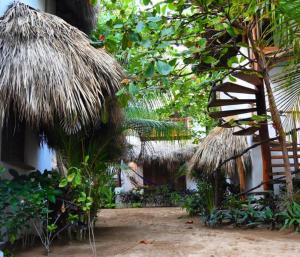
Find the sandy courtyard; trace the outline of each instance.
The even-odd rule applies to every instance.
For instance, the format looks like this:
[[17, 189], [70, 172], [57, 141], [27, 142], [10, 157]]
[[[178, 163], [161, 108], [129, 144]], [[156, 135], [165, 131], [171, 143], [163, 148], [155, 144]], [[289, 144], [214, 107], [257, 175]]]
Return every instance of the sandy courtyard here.
[[[288, 232], [249, 230], [218, 229], [209, 229], [200, 225], [197, 218], [190, 219], [184, 211], [179, 208], [147, 208], [143, 209], [127, 209], [105, 210], [101, 211], [96, 231], [97, 256], [140, 257], [173, 257], [177, 256], [192, 257], [300, 257], [300, 235]], [[88, 244], [73, 242], [66, 245], [57, 245], [52, 248], [52, 257], [91, 257], [91, 252]], [[31, 257], [44, 256], [42, 248], [35, 248], [17, 255], [19, 257]]]

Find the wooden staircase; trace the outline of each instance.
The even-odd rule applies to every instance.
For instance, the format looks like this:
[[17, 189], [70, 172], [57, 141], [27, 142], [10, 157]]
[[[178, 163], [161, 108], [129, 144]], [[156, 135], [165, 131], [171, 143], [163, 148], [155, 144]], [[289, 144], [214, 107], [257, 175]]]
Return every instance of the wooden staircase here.
[[[284, 176], [285, 174], [284, 170], [283, 157], [282, 150], [280, 145], [278, 141], [275, 141], [270, 144], [271, 158], [272, 173], [270, 175], [273, 177], [280, 176]], [[300, 145], [296, 141], [295, 143], [293, 138], [292, 142], [288, 142], [287, 146], [288, 152], [288, 156], [290, 160], [290, 164], [292, 172], [293, 171], [299, 169], [300, 165], [299, 158], [300, 160]], [[283, 182], [285, 182], [284, 179]]]
[[[258, 121], [253, 115], [259, 115], [266, 114], [265, 98], [263, 82], [255, 71], [239, 71], [231, 75], [237, 80], [222, 83], [214, 86], [211, 91], [210, 99], [208, 105], [208, 110], [210, 117], [219, 120], [219, 126], [227, 128], [231, 128], [235, 127], [238, 129], [233, 134], [237, 136], [246, 136], [253, 135], [261, 141], [265, 140], [269, 138], [267, 121]], [[278, 141], [274, 141], [270, 143], [264, 143], [262, 146], [262, 154], [264, 169], [263, 173], [267, 175], [269, 179], [285, 175], [284, 170], [283, 157], [282, 150]], [[291, 142], [288, 143], [288, 147], [291, 166], [292, 171], [300, 167], [299, 161], [300, 157], [300, 146], [297, 142], [297, 136], [293, 136]], [[275, 183], [285, 183], [284, 179]], [[266, 179], [266, 175], [264, 175], [264, 179]], [[264, 190], [268, 190], [266, 186]]]
[[[261, 81], [256, 74], [251, 74], [244, 72], [237, 72], [232, 75], [236, 81], [232, 82], [226, 82], [216, 85], [212, 88], [210, 100], [208, 104], [209, 116], [219, 120], [219, 126], [228, 128], [233, 127], [238, 127], [241, 129], [233, 133], [236, 135], [252, 135], [259, 130], [259, 124], [252, 118], [253, 114], [258, 114], [257, 105], [257, 95], [259, 92], [258, 86]], [[238, 79], [248, 83], [250, 86], [240, 85]], [[222, 107], [220, 111], [215, 109], [219, 107]], [[241, 109], [236, 107], [241, 104]]]

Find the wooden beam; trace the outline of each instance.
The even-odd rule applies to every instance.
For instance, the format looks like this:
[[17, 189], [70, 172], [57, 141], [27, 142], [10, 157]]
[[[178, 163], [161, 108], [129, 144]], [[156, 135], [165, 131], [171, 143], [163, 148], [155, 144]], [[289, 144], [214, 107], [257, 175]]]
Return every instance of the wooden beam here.
[[210, 117], [215, 118], [219, 118], [231, 116], [242, 114], [256, 112], [257, 109], [255, 108], [246, 108], [248, 109], [243, 109], [229, 110], [225, 111], [211, 112], [209, 114]]
[[[263, 183], [263, 188], [266, 192], [273, 188], [272, 187], [272, 186], [269, 182], [272, 178], [270, 175], [272, 171], [271, 160], [271, 155], [270, 146], [269, 142], [266, 142], [261, 145], [262, 166], [262, 173], [263, 181], [267, 183]], [[264, 86], [263, 81], [261, 78], [261, 83], [258, 87], [257, 85], [258, 91], [256, 95], [257, 103], [256, 102], [257, 108], [257, 114], [260, 115], [266, 115], [267, 113], [266, 108], [266, 104]], [[260, 140], [263, 141], [269, 139], [269, 135], [268, 126], [266, 121], [262, 121], [259, 130]]]
[[255, 89], [249, 87], [241, 86], [230, 82], [226, 82], [222, 84], [213, 88], [214, 91], [225, 92], [237, 93], [250, 94], [255, 94], [259, 91], [255, 88]]
[[[237, 167], [239, 179], [240, 191], [241, 192], [245, 192], [246, 190], [246, 182], [245, 171], [242, 159], [241, 157], [238, 157], [236, 160]], [[241, 198], [244, 199], [245, 199], [245, 195], [241, 195]]]

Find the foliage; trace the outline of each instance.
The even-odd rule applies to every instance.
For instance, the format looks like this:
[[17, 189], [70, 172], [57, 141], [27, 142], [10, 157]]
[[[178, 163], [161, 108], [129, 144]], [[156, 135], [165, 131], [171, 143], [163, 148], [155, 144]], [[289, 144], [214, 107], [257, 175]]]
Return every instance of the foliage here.
[[153, 104], [162, 117], [167, 118], [171, 116], [182, 117], [192, 117], [204, 127], [213, 125], [211, 121], [205, 113], [208, 96], [208, 90], [204, 83], [209, 77], [199, 77], [195, 75], [192, 69], [195, 62], [199, 62], [193, 55], [205, 48], [206, 40], [200, 38], [201, 26], [196, 26], [198, 19], [192, 20], [194, 11], [182, 2], [176, 4], [163, 2], [145, 7], [140, 1], [102, 1], [102, 11], [99, 19], [98, 28], [93, 37], [94, 40], [118, 57], [130, 78], [126, 82], [127, 86], [118, 93], [119, 101], [125, 105], [130, 98], [136, 101], [151, 100]]
[[228, 208], [215, 209], [207, 218], [206, 223], [209, 226], [226, 225], [230, 225], [232, 224], [239, 227], [255, 227], [261, 225], [269, 225], [274, 226], [276, 219], [274, 211], [267, 205], [260, 200], [257, 200], [250, 198], [246, 200], [240, 200], [237, 198], [228, 197], [226, 205], [224, 206]]
[[12, 243], [26, 233], [31, 226], [32, 221], [32, 217], [44, 219], [44, 216], [49, 213], [49, 205], [55, 205], [58, 197], [63, 193], [58, 188], [59, 175], [55, 172], [51, 173], [45, 172], [44, 174], [32, 173], [28, 176], [18, 176], [17, 173], [13, 173], [15, 177], [13, 180], [0, 179], [0, 192], [1, 196], [0, 203], [0, 227], [6, 229], [1, 229], [1, 240], [5, 241], [6, 237]]
[[95, 173], [92, 178], [88, 175], [89, 159], [85, 157], [85, 162], [79, 167], [71, 167], [68, 171], [68, 175], [64, 178], [55, 171], [41, 173], [37, 172], [33, 172], [27, 176], [23, 175], [19, 176], [17, 172], [11, 171], [14, 179], [0, 179], [0, 192], [1, 196], [0, 203], [0, 224], [1, 230], [0, 241], [5, 241], [8, 239], [12, 245], [16, 240], [28, 237], [32, 234], [34, 230], [40, 239], [47, 252], [49, 252], [52, 243], [59, 235], [71, 238], [75, 235], [77, 239], [82, 239], [90, 228], [90, 224], [94, 219], [99, 208], [106, 207], [114, 207], [113, 183], [112, 174], [109, 173], [106, 177], [101, 173]]
[[282, 220], [283, 218], [283, 226], [282, 228], [284, 229], [293, 227], [295, 230], [299, 231], [300, 227], [300, 204], [296, 202], [292, 201], [286, 206], [286, 210], [283, 211], [278, 214], [278, 215]]
[[179, 192], [172, 190], [167, 186], [156, 186], [155, 188], [151, 188], [147, 187], [143, 188], [135, 189], [128, 192], [121, 192], [119, 195], [122, 203], [131, 207], [141, 207], [156, 206], [163, 207], [178, 206], [182, 205], [183, 200], [185, 196], [190, 194], [191, 192], [187, 191], [183, 192]]
[[212, 211], [214, 207], [214, 193], [213, 188], [211, 184], [204, 180], [199, 180], [197, 184], [197, 191], [191, 194], [186, 196], [184, 200], [183, 207], [187, 211], [189, 215], [196, 215], [205, 216], [209, 215]]

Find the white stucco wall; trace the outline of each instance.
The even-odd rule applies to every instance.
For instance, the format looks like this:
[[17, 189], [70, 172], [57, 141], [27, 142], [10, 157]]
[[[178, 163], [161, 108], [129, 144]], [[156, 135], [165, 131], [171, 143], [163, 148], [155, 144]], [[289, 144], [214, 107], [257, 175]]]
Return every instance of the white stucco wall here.
[[27, 128], [26, 130], [25, 137], [25, 145], [24, 154], [25, 164], [29, 165], [33, 167], [42, 172], [45, 170], [49, 171], [55, 168], [56, 168], [55, 157], [55, 152], [49, 148], [47, 144], [46, 143], [42, 144], [39, 143], [39, 139], [37, 135]]
[[196, 191], [197, 189], [197, 184], [196, 180], [187, 174], [186, 177], [186, 188], [187, 190]]
[[[55, 13], [55, 6], [56, 0], [18, 0], [36, 9], [49, 12], [51, 13]], [[0, 16], [2, 16], [7, 9], [9, 5], [13, 3], [15, 1], [13, 0], [0, 0]]]

